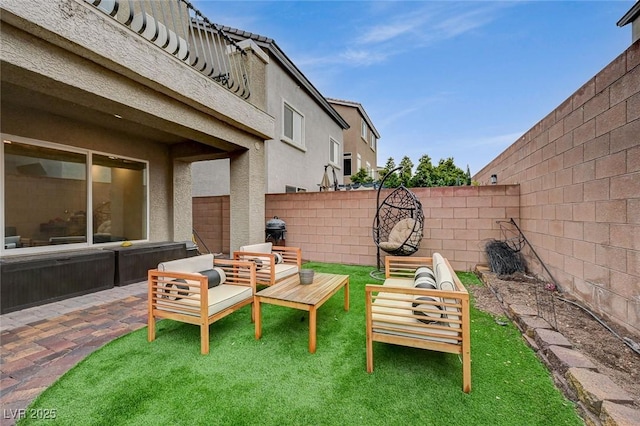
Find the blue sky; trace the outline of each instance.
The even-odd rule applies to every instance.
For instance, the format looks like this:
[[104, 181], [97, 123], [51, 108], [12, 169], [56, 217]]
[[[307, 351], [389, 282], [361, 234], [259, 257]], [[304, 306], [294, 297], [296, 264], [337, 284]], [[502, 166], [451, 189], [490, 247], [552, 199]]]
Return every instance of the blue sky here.
[[450, 157], [464, 170], [469, 166], [472, 174], [477, 172], [560, 104], [627, 48], [631, 42], [631, 25], [619, 29], [615, 24], [633, 6], [634, 0], [582, 1], [298, 1], [217, 1], [199, 0], [193, 4], [212, 21], [272, 38], [323, 96], [361, 102], [381, 136], [378, 152], [378, 165], [384, 165], [390, 156], [398, 163], [406, 155], [415, 163], [426, 153], [436, 165], [439, 159]]

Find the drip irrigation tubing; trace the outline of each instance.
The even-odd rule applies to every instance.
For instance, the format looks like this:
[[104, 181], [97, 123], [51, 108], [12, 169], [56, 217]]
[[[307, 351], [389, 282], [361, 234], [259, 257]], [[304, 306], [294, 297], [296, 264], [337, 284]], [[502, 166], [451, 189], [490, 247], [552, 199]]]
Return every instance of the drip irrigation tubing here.
[[628, 338], [623, 338], [612, 329], [603, 321], [596, 315], [590, 310], [584, 306], [576, 302], [566, 299], [562, 297], [555, 296], [560, 300], [571, 304], [581, 309], [590, 315], [603, 326], [609, 331], [617, 338], [619, 339], [632, 350], [637, 354], [640, 355], [640, 345], [632, 340]]

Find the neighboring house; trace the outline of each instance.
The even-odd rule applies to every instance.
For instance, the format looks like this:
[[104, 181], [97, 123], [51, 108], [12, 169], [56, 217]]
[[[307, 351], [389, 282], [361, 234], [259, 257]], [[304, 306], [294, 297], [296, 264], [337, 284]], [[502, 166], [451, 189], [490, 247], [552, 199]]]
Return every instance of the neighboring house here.
[[328, 98], [327, 100], [345, 119], [351, 128], [345, 130], [342, 169], [345, 184], [351, 183], [350, 176], [356, 174], [362, 167], [375, 181], [378, 177], [377, 154], [377, 146], [380, 135], [367, 114], [364, 108], [360, 103], [344, 100], [334, 99]]
[[274, 122], [264, 103], [264, 54], [250, 41], [240, 47], [225, 40], [191, 4], [183, 0], [144, 2], [119, 2], [112, 0], [51, 0], [45, 1], [3, 0], [1, 4], [1, 125], [0, 172], [1, 180], [0, 235], [5, 241], [0, 247], [0, 261], [26, 254], [36, 259], [46, 254], [70, 250], [69, 259], [80, 251], [119, 247], [124, 239], [135, 243], [192, 240], [191, 163], [214, 158], [231, 158], [231, 243], [233, 248], [264, 237], [264, 141], [274, 137]]
[[[343, 130], [350, 126], [327, 101], [278, 46], [273, 39], [229, 27], [222, 27], [223, 31], [231, 38], [243, 44], [245, 40], [250, 40], [259, 46], [268, 57], [266, 68], [266, 111], [275, 118], [275, 136], [264, 144], [266, 177], [263, 193], [274, 193], [319, 191], [326, 164], [340, 166], [343, 150]], [[193, 197], [229, 194], [229, 160], [218, 160], [193, 164]], [[338, 173], [339, 184], [343, 183]]]
[[636, 2], [630, 9], [617, 23], [618, 27], [622, 27], [628, 24], [631, 24], [632, 39], [632, 43], [640, 39], [640, 1], [636, 1]]

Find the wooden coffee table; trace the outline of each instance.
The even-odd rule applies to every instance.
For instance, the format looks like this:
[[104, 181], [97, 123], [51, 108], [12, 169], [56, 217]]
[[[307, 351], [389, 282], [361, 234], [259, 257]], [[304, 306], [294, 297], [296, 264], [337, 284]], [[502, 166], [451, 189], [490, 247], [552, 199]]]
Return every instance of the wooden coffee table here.
[[270, 287], [263, 289], [254, 295], [255, 314], [255, 339], [260, 339], [262, 334], [261, 319], [261, 303], [265, 303], [293, 308], [309, 312], [309, 353], [316, 353], [316, 327], [317, 309], [342, 288], [344, 288], [344, 310], [349, 311], [349, 276], [315, 272], [312, 284], [304, 285], [300, 284], [298, 274], [287, 278]]

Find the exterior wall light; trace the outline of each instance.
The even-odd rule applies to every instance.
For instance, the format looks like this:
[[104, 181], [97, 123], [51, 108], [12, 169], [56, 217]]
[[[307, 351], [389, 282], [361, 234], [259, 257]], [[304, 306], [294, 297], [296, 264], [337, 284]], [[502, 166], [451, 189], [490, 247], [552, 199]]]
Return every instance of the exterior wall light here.
[[492, 185], [498, 184], [497, 183], [497, 176], [496, 174], [492, 174], [490, 178], [490, 181]]

